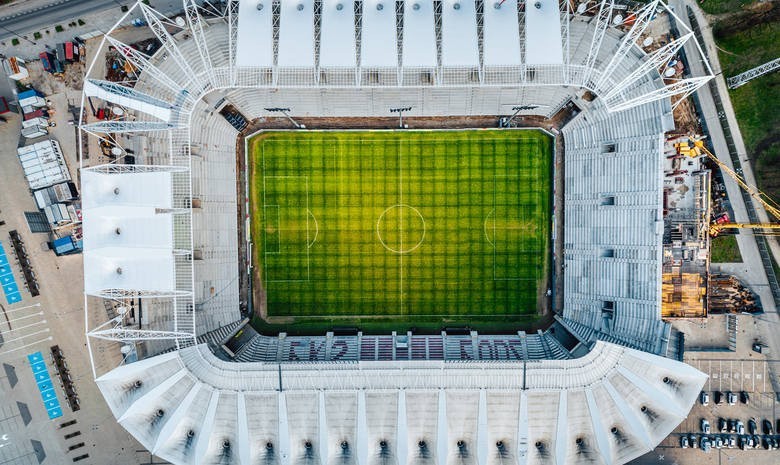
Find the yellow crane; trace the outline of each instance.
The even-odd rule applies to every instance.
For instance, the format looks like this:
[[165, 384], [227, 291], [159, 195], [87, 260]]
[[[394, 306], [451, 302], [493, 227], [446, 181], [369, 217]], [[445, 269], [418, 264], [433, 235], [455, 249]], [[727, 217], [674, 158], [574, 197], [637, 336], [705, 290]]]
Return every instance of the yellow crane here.
[[[756, 187], [751, 186], [745, 182], [744, 178], [734, 171], [720, 160], [706, 148], [702, 139], [690, 137], [690, 142], [682, 142], [675, 145], [681, 155], [683, 155], [694, 158], [703, 154], [719, 166], [722, 172], [726, 174], [730, 177], [744, 190], [754, 199], [761, 203], [767, 212], [775, 221], [780, 220], [780, 205]], [[773, 223], [715, 223], [710, 225], [709, 230], [710, 235], [714, 237], [718, 235], [723, 229], [743, 229], [766, 230], [780, 230], [780, 223]]]

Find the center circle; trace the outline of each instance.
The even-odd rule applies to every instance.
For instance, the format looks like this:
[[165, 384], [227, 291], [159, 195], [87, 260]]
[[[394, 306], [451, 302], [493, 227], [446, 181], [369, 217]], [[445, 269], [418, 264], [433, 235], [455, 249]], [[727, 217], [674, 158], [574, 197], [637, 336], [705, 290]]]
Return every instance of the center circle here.
[[398, 204], [389, 207], [382, 212], [378, 218], [376, 227], [378, 239], [383, 246], [388, 250], [395, 253], [403, 254], [411, 252], [418, 248], [423, 242], [425, 237], [426, 227], [425, 220], [417, 208], [404, 204]]

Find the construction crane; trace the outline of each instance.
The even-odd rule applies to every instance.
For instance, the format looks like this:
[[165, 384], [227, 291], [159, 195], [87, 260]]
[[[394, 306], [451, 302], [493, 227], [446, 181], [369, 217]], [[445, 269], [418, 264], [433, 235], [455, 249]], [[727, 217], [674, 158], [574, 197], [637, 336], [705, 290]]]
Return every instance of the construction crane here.
[[[743, 177], [737, 173], [725, 164], [706, 148], [702, 138], [698, 138], [690, 137], [690, 142], [682, 142], [675, 145], [680, 154], [693, 158], [697, 157], [703, 154], [719, 166], [722, 172], [725, 173], [735, 181], [743, 190], [749, 194], [751, 198], [756, 200], [762, 204], [769, 215], [776, 221], [780, 220], [780, 205], [764, 193], [757, 188], [747, 184]], [[771, 222], [765, 223], [744, 223], [727, 222], [723, 223], [714, 223], [710, 225], [709, 232], [712, 237], [716, 236], [725, 229], [779, 230], [776, 233], [780, 234], [780, 223]]]

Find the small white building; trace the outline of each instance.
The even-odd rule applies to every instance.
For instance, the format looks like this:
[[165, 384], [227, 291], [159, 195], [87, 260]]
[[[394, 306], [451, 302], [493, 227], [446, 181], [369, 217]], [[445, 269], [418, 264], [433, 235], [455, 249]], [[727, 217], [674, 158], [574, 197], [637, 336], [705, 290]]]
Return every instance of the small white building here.
[[29, 74], [25, 65], [25, 61], [20, 58], [16, 57], [9, 57], [3, 61], [3, 67], [5, 72], [11, 80], [19, 81], [27, 78]]

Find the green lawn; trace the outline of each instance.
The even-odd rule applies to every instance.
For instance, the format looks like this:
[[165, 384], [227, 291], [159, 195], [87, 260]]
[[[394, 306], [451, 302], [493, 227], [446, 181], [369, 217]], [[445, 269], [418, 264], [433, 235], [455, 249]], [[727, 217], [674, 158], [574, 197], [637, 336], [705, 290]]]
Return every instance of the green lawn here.
[[717, 14], [732, 13], [740, 11], [746, 6], [752, 4], [756, 0], [705, 0], [699, 2], [699, 6], [706, 12], [710, 14]]
[[741, 263], [742, 259], [735, 235], [724, 235], [726, 234], [712, 238], [711, 244], [711, 263]]
[[[751, 80], [748, 84], [729, 92], [748, 153], [752, 160], [759, 187], [776, 200], [780, 197], [780, 71]], [[729, 77], [740, 73], [780, 56], [780, 22], [771, 22], [754, 26], [747, 30], [716, 39], [721, 50], [719, 56], [724, 76]]]
[[529, 326], [539, 319], [538, 303], [547, 286], [549, 264], [552, 139], [539, 131], [481, 131], [369, 132], [267, 132], [248, 142], [252, 162], [250, 180], [255, 273], [255, 305], [263, 301], [272, 330], [319, 333], [335, 326], [357, 326], [365, 330], [437, 330], [448, 325], [497, 330]]

